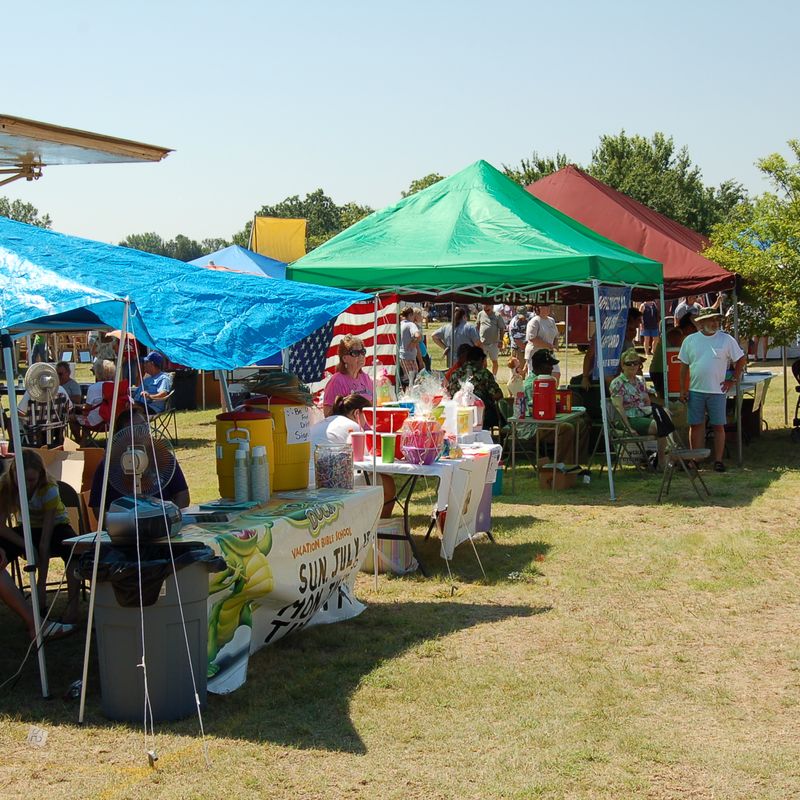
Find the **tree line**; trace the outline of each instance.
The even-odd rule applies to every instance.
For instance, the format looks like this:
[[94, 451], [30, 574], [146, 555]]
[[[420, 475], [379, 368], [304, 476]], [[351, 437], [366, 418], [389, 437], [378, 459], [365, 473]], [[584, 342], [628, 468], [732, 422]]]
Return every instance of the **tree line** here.
[[[692, 162], [687, 146], [677, 147], [673, 138], [657, 131], [650, 138], [625, 133], [603, 135], [588, 164], [581, 165], [560, 152], [550, 157], [536, 152], [514, 164], [501, 167], [507, 176], [524, 187], [572, 163], [593, 177], [687, 227], [710, 237], [711, 245], [703, 255], [744, 277], [745, 325], [754, 333], [769, 335], [781, 343], [791, 339], [800, 328], [800, 143], [796, 140], [789, 141], [794, 163], [775, 153], [756, 162], [769, 181], [773, 190], [751, 199], [741, 183], [731, 178], [714, 187], [704, 184], [700, 167]], [[350, 201], [340, 206], [320, 188], [301, 199], [298, 194], [256, 210], [253, 215], [307, 219], [307, 249], [313, 249], [372, 212], [373, 208]], [[248, 246], [252, 217], [228, 239], [209, 237], [198, 242], [182, 234], [168, 240], [153, 232], [130, 234], [119, 245], [189, 261], [232, 244]], [[0, 215], [47, 228], [53, 223], [49, 215], [41, 215], [33, 205], [0, 197]], [[408, 197], [444, 178], [436, 172], [413, 180], [401, 196]]]

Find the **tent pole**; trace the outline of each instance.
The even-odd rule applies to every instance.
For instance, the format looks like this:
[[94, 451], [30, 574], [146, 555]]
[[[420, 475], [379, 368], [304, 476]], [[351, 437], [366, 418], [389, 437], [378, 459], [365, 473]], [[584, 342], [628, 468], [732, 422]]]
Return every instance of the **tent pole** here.
[[[375, 410], [373, 416], [374, 423], [372, 433], [373, 444], [372, 449], [372, 485], [377, 487], [377, 436], [376, 432], [377, 418], [377, 348], [378, 326], [379, 295], [377, 292], [374, 297], [373, 308], [374, 312], [373, 321], [373, 363], [372, 367], [373, 395], [373, 406]], [[378, 564], [379, 554], [377, 540], [377, 527], [373, 543], [374, 586], [377, 591], [379, 583], [379, 568]], [[396, 372], [396, 381], [400, 373]]]
[[24, 467], [22, 457], [22, 447], [15, 389], [13, 358], [14, 347], [9, 331], [5, 328], [2, 332], [2, 348], [10, 411], [10, 420], [17, 477], [20, 511], [25, 549], [25, 554], [31, 594], [31, 601], [35, 631], [42, 697], [49, 698], [49, 688], [41, 624], [41, 612], [36, 580], [38, 556], [33, 544]]
[[[737, 466], [741, 467], [743, 463], [742, 422], [741, 416], [742, 398], [741, 381], [736, 383], [736, 396], [735, 400], [736, 416], [737, 458]], [[734, 313], [734, 337], [738, 344], [739, 338], [738, 296], [735, 287], [732, 294]], [[745, 365], [745, 372], [747, 368], [747, 359]], [[746, 360], [749, 354], [745, 353]]]
[[788, 379], [787, 374], [788, 368], [787, 347], [785, 344], [782, 348], [783, 381], [784, 385], [784, 408], [785, 424], [788, 428], [789, 423], [788, 400]]
[[569, 336], [569, 312], [570, 306], [565, 304], [565, 326], [564, 349], [564, 357], [565, 375], [561, 385], [569, 386], [569, 371], [568, 358]]
[[668, 370], [667, 359], [666, 319], [665, 314], [666, 308], [665, 303], [664, 288], [663, 283], [659, 288], [660, 316], [661, 348], [663, 377], [664, 383], [664, 403], [666, 408], [669, 409], [669, 395], [667, 383]]
[[97, 521], [97, 529], [94, 533], [94, 553], [84, 654], [78, 722], [82, 725], [84, 718], [86, 693], [88, 678], [88, 668], [91, 649], [92, 628], [96, 594], [98, 565], [101, 545], [101, 535], [105, 514], [112, 442], [115, 431], [116, 414], [123, 363], [123, 357], [126, 351], [130, 301], [126, 298], [124, 307], [120, 341], [121, 345], [118, 350], [110, 419], [106, 443], [100, 504]]
[[206, 396], [205, 375], [205, 371], [200, 369], [201, 391], [201, 406], [203, 411], [207, 410], [206, 409]]
[[606, 403], [607, 401], [602, 346], [602, 326], [600, 318], [599, 291], [599, 283], [597, 279], [593, 279], [592, 284], [595, 308], [596, 333], [595, 334], [596, 356], [600, 386], [601, 410], [608, 476], [610, 497], [612, 501], [616, 500], [609, 436], [609, 424]]
[[226, 375], [224, 370], [219, 370], [220, 389], [221, 391], [223, 403], [223, 412], [231, 411], [233, 408]]
[[450, 307], [450, 318], [451, 330], [450, 345], [448, 349], [448, 356], [447, 360], [448, 370], [453, 364], [453, 360], [455, 355], [454, 351], [455, 335], [454, 313], [455, 305], [451, 300]]

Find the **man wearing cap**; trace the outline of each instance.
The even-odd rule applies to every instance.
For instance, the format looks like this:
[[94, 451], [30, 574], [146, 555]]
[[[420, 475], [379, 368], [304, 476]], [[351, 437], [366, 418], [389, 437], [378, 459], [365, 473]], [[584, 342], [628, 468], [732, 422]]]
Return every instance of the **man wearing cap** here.
[[172, 375], [162, 372], [163, 362], [163, 356], [155, 352], [149, 352], [142, 362], [145, 376], [140, 387], [136, 387], [132, 394], [133, 403], [140, 408], [146, 407], [150, 413], [159, 413], [164, 410], [165, 406], [164, 400], [172, 389]]
[[[571, 463], [575, 455], [575, 440], [576, 432], [580, 434], [579, 455], [588, 453], [588, 435], [589, 427], [579, 421], [576, 425], [565, 423], [559, 426], [558, 452], [554, 453], [554, 457], [557, 462]], [[524, 382], [524, 390], [527, 407], [532, 409], [533, 401], [533, 383], [538, 375], [553, 375], [554, 367], [560, 363], [549, 348], [541, 348], [534, 351], [530, 359], [530, 371]], [[555, 432], [549, 428], [540, 432], [540, 442], [555, 442]], [[535, 423], [531, 423], [528, 433], [532, 435], [536, 433]]]
[[524, 307], [519, 307], [518, 311], [508, 324], [508, 331], [511, 345], [513, 349], [513, 356], [517, 358], [521, 365], [525, 365], [526, 329], [528, 322], [528, 315]]
[[[680, 374], [681, 400], [688, 403], [688, 414], [690, 445], [692, 449], [703, 448], [705, 441], [705, 422], [707, 414], [714, 433], [714, 469], [718, 472], [725, 472], [723, 460], [725, 440], [726, 404], [727, 394], [739, 381], [746, 364], [746, 356], [734, 338], [720, 329], [721, 315], [719, 310], [712, 307], [703, 309], [694, 319], [698, 332], [687, 336], [682, 343], [678, 358], [681, 364]], [[732, 377], [726, 377], [730, 363], [734, 365]]]

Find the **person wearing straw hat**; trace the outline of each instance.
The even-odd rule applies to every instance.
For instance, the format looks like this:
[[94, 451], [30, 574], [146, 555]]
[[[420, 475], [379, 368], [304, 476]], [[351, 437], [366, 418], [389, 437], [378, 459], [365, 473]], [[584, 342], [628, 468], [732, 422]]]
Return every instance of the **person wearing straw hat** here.
[[[703, 308], [694, 320], [698, 332], [685, 337], [677, 358], [681, 362], [680, 374], [681, 400], [688, 403], [688, 413], [690, 448], [697, 449], [704, 447], [706, 432], [706, 415], [714, 433], [714, 471], [722, 472], [726, 469], [723, 460], [725, 441], [726, 405], [727, 394], [739, 381], [746, 365], [746, 355], [733, 337], [720, 330], [721, 314], [717, 308]], [[728, 378], [728, 370], [732, 363], [733, 369], [732, 375]]]

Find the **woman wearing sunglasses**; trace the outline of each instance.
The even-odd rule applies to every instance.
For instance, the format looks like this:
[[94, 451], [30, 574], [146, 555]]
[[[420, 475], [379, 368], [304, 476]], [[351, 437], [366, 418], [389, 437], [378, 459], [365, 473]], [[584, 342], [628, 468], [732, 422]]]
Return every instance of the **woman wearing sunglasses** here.
[[[621, 358], [621, 374], [612, 380], [609, 389], [610, 398], [622, 423], [628, 432], [638, 435], [657, 434], [657, 426], [652, 414], [651, 400], [646, 388], [644, 379], [637, 373], [643, 364], [643, 360], [633, 347], [624, 351]], [[659, 437], [657, 441], [658, 453], [658, 469], [663, 468], [665, 449], [665, 437]]]
[[337, 397], [345, 397], [354, 393], [361, 395], [370, 401], [370, 405], [374, 405], [374, 387], [371, 379], [364, 369], [366, 350], [361, 339], [348, 333], [340, 340], [338, 349], [339, 359], [337, 370], [330, 378], [324, 390], [323, 397], [323, 409], [325, 417], [330, 416], [333, 410], [334, 403]]

